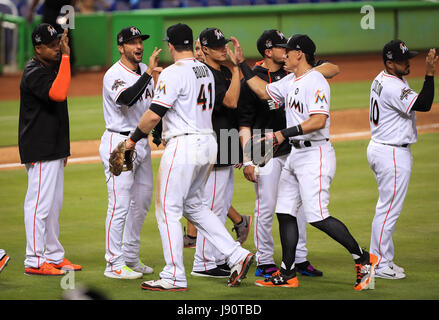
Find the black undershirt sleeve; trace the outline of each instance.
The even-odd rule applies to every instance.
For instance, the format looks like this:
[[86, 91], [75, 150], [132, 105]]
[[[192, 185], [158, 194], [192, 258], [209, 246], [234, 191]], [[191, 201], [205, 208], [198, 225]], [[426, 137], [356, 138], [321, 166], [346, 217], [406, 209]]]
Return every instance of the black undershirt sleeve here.
[[425, 76], [423, 87], [411, 109], [416, 111], [425, 112], [430, 111], [434, 98], [434, 77], [432, 76]]
[[136, 103], [144, 92], [149, 83], [152, 78], [148, 73], [144, 72], [140, 78], [133, 85], [122, 92], [119, 96], [116, 102], [117, 104], [121, 105], [125, 105], [130, 107]]
[[163, 106], [155, 103], [152, 103], [149, 109], [158, 115], [162, 118], [164, 118], [163, 117], [169, 109], [169, 108]]

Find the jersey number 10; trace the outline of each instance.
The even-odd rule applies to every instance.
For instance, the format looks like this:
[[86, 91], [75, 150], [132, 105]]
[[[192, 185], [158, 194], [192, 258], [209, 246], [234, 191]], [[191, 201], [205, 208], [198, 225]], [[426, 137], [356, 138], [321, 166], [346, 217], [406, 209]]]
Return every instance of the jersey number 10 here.
[[[206, 109], [207, 104], [207, 100], [205, 90], [205, 86], [203, 83], [200, 88], [200, 91], [197, 99], [197, 103], [198, 105], [202, 105], [202, 110], [205, 111]], [[212, 109], [212, 83], [209, 83], [207, 87], [208, 94], [209, 98], [208, 107], [210, 109]]]
[[370, 113], [369, 111], [370, 117], [370, 122], [373, 122], [377, 127], [379, 120], [379, 109], [377, 101], [372, 98], [371, 97], [370, 109]]

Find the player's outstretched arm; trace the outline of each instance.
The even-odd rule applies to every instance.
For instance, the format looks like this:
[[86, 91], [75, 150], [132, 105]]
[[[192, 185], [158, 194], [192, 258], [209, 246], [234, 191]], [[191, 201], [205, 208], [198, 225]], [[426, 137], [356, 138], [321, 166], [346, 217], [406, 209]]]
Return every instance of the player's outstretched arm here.
[[315, 67], [314, 69], [319, 72], [327, 79], [333, 78], [335, 76], [340, 72], [340, 70], [338, 66], [330, 62], [325, 62], [320, 65]]
[[161, 118], [158, 114], [153, 111], [148, 109], [142, 116], [136, 129], [129, 139], [126, 140], [125, 144], [127, 149], [133, 149], [137, 141], [141, 140], [142, 138], [146, 138], [155, 126], [160, 122]]
[[276, 138], [280, 145], [286, 138], [307, 134], [319, 130], [325, 127], [328, 116], [324, 114], [313, 114], [307, 120], [296, 126], [290, 127], [277, 131], [273, 133]]

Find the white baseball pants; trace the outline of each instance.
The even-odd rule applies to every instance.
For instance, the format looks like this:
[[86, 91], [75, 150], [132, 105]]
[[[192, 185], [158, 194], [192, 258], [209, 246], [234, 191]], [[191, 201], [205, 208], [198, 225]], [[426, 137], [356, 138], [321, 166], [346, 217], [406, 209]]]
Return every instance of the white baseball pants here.
[[105, 173], [105, 177], [107, 182], [108, 202], [107, 214], [105, 226], [106, 232], [106, 251], [105, 258], [107, 262], [106, 271], [117, 270], [129, 263], [135, 263], [139, 261], [140, 238], [140, 233], [150, 205], [152, 201], [153, 179], [151, 160], [151, 152], [147, 139], [143, 139], [137, 143], [135, 148], [136, 152], [134, 159], [132, 171], [124, 171], [118, 176], [112, 175], [109, 170], [109, 157], [111, 152], [117, 145], [121, 141], [125, 140], [127, 136], [112, 132], [105, 131], [102, 137], [99, 151], [101, 159], [104, 165]]
[[[280, 176], [288, 154], [279, 157], [273, 158], [263, 167], [259, 168], [260, 175], [257, 182], [254, 184], [256, 195], [254, 214], [254, 241], [256, 249], [256, 259], [257, 265], [275, 264], [273, 256], [274, 254], [274, 242], [272, 234], [272, 227], [275, 208], [281, 211], [275, 211], [281, 213], [287, 213], [291, 212], [291, 203], [284, 198], [279, 199], [276, 204], [276, 198], [279, 188], [284, 188], [284, 185], [279, 185]], [[296, 249], [296, 264], [307, 261], [306, 234], [306, 221], [303, 214], [297, 217], [299, 232], [299, 237]]]
[[63, 199], [64, 177], [64, 158], [51, 161], [42, 161], [26, 164], [26, 168], [28, 176], [28, 187], [24, 204], [24, 218], [26, 234], [26, 257], [24, 263], [25, 267], [39, 268], [46, 261], [57, 264], [62, 262], [64, 255], [64, 249], [59, 240], [59, 214], [62, 207]]
[[372, 224], [370, 248], [370, 252], [378, 257], [377, 271], [393, 264], [394, 252], [394, 245], [392, 237], [396, 226], [397, 221], [401, 213], [407, 192], [410, 179], [413, 158], [409, 147], [396, 147], [382, 144], [370, 141], [367, 150], [367, 156], [369, 164], [374, 173], [378, 185], [379, 195], [374, 218]]
[[[323, 220], [330, 216], [328, 208], [330, 195], [329, 190], [331, 182], [335, 174], [336, 168], [336, 158], [334, 149], [329, 141], [325, 141], [315, 146], [298, 149], [293, 148], [287, 159], [284, 167], [282, 171], [279, 183], [280, 188], [278, 192], [277, 203], [290, 203], [290, 211], [286, 213], [296, 217], [303, 215], [307, 222], [311, 223]], [[281, 213], [283, 208], [276, 206], [276, 212]], [[298, 209], [303, 205], [303, 213]]]
[[[214, 167], [210, 173], [205, 188], [203, 200], [204, 202], [220, 220], [224, 226], [227, 218], [228, 211], [232, 203], [234, 179], [234, 166], [227, 166], [225, 167]], [[215, 245], [211, 243], [202, 235], [197, 236], [196, 247], [194, 258], [193, 271], [204, 271], [213, 269], [225, 263], [225, 256], [216, 249]]]
[[180, 221], [182, 214], [196, 226], [199, 235], [206, 237], [208, 241], [215, 244], [217, 248], [227, 259], [229, 266], [233, 266], [248, 255], [249, 251], [242, 248], [231, 236], [222, 222], [203, 201], [205, 186], [208, 176], [216, 159], [217, 143], [213, 135], [184, 135], [173, 138], [168, 141], [161, 159], [156, 188], [156, 216], [161, 237], [166, 265], [160, 274], [160, 278], [180, 287], [187, 287], [187, 282], [183, 260], [183, 240], [182, 227]]

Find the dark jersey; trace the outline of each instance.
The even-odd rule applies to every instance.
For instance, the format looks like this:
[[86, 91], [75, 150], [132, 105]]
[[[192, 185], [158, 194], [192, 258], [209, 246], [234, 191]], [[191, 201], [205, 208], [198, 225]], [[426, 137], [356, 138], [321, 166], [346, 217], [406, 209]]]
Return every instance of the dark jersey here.
[[49, 99], [49, 91], [57, 75], [57, 68], [46, 66], [34, 58], [27, 63], [23, 73], [20, 85], [20, 103], [19, 126], [19, 151], [22, 163], [27, 163], [45, 160], [55, 160], [70, 156], [69, 121], [67, 105], [67, 100], [60, 102], [53, 101]]
[[[232, 109], [225, 106], [222, 103], [231, 82], [232, 74], [228, 67], [222, 66], [220, 71], [213, 68], [207, 65], [212, 72], [215, 80], [215, 102], [212, 117], [212, 124], [217, 138], [218, 146], [217, 160], [215, 167], [227, 166], [242, 162], [242, 150], [239, 141], [239, 126], [237, 109]], [[225, 137], [229, 132], [230, 134], [228, 138]], [[223, 133], [223, 135], [221, 139], [221, 129]], [[239, 155], [234, 153], [239, 152]], [[220, 143], [222, 139], [224, 142]], [[234, 152], [232, 155], [232, 149]]]
[[[239, 126], [252, 127], [252, 133], [258, 133], [254, 129], [261, 129], [263, 134], [265, 128], [274, 131], [280, 130], [286, 128], [286, 120], [284, 106], [275, 105], [275, 109], [270, 109], [269, 104], [267, 100], [261, 100], [248, 86], [244, 79], [241, 86], [241, 92], [238, 105], [239, 119]], [[261, 66], [262, 62], [261, 60], [253, 69], [259, 78], [270, 83], [280, 80], [287, 75], [287, 72], [282, 68], [275, 72], [270, 72], [265, 68]], [[286, 139], [279, 147], [273, 156], [275, 157], [290, 153], [291, 146]]]

